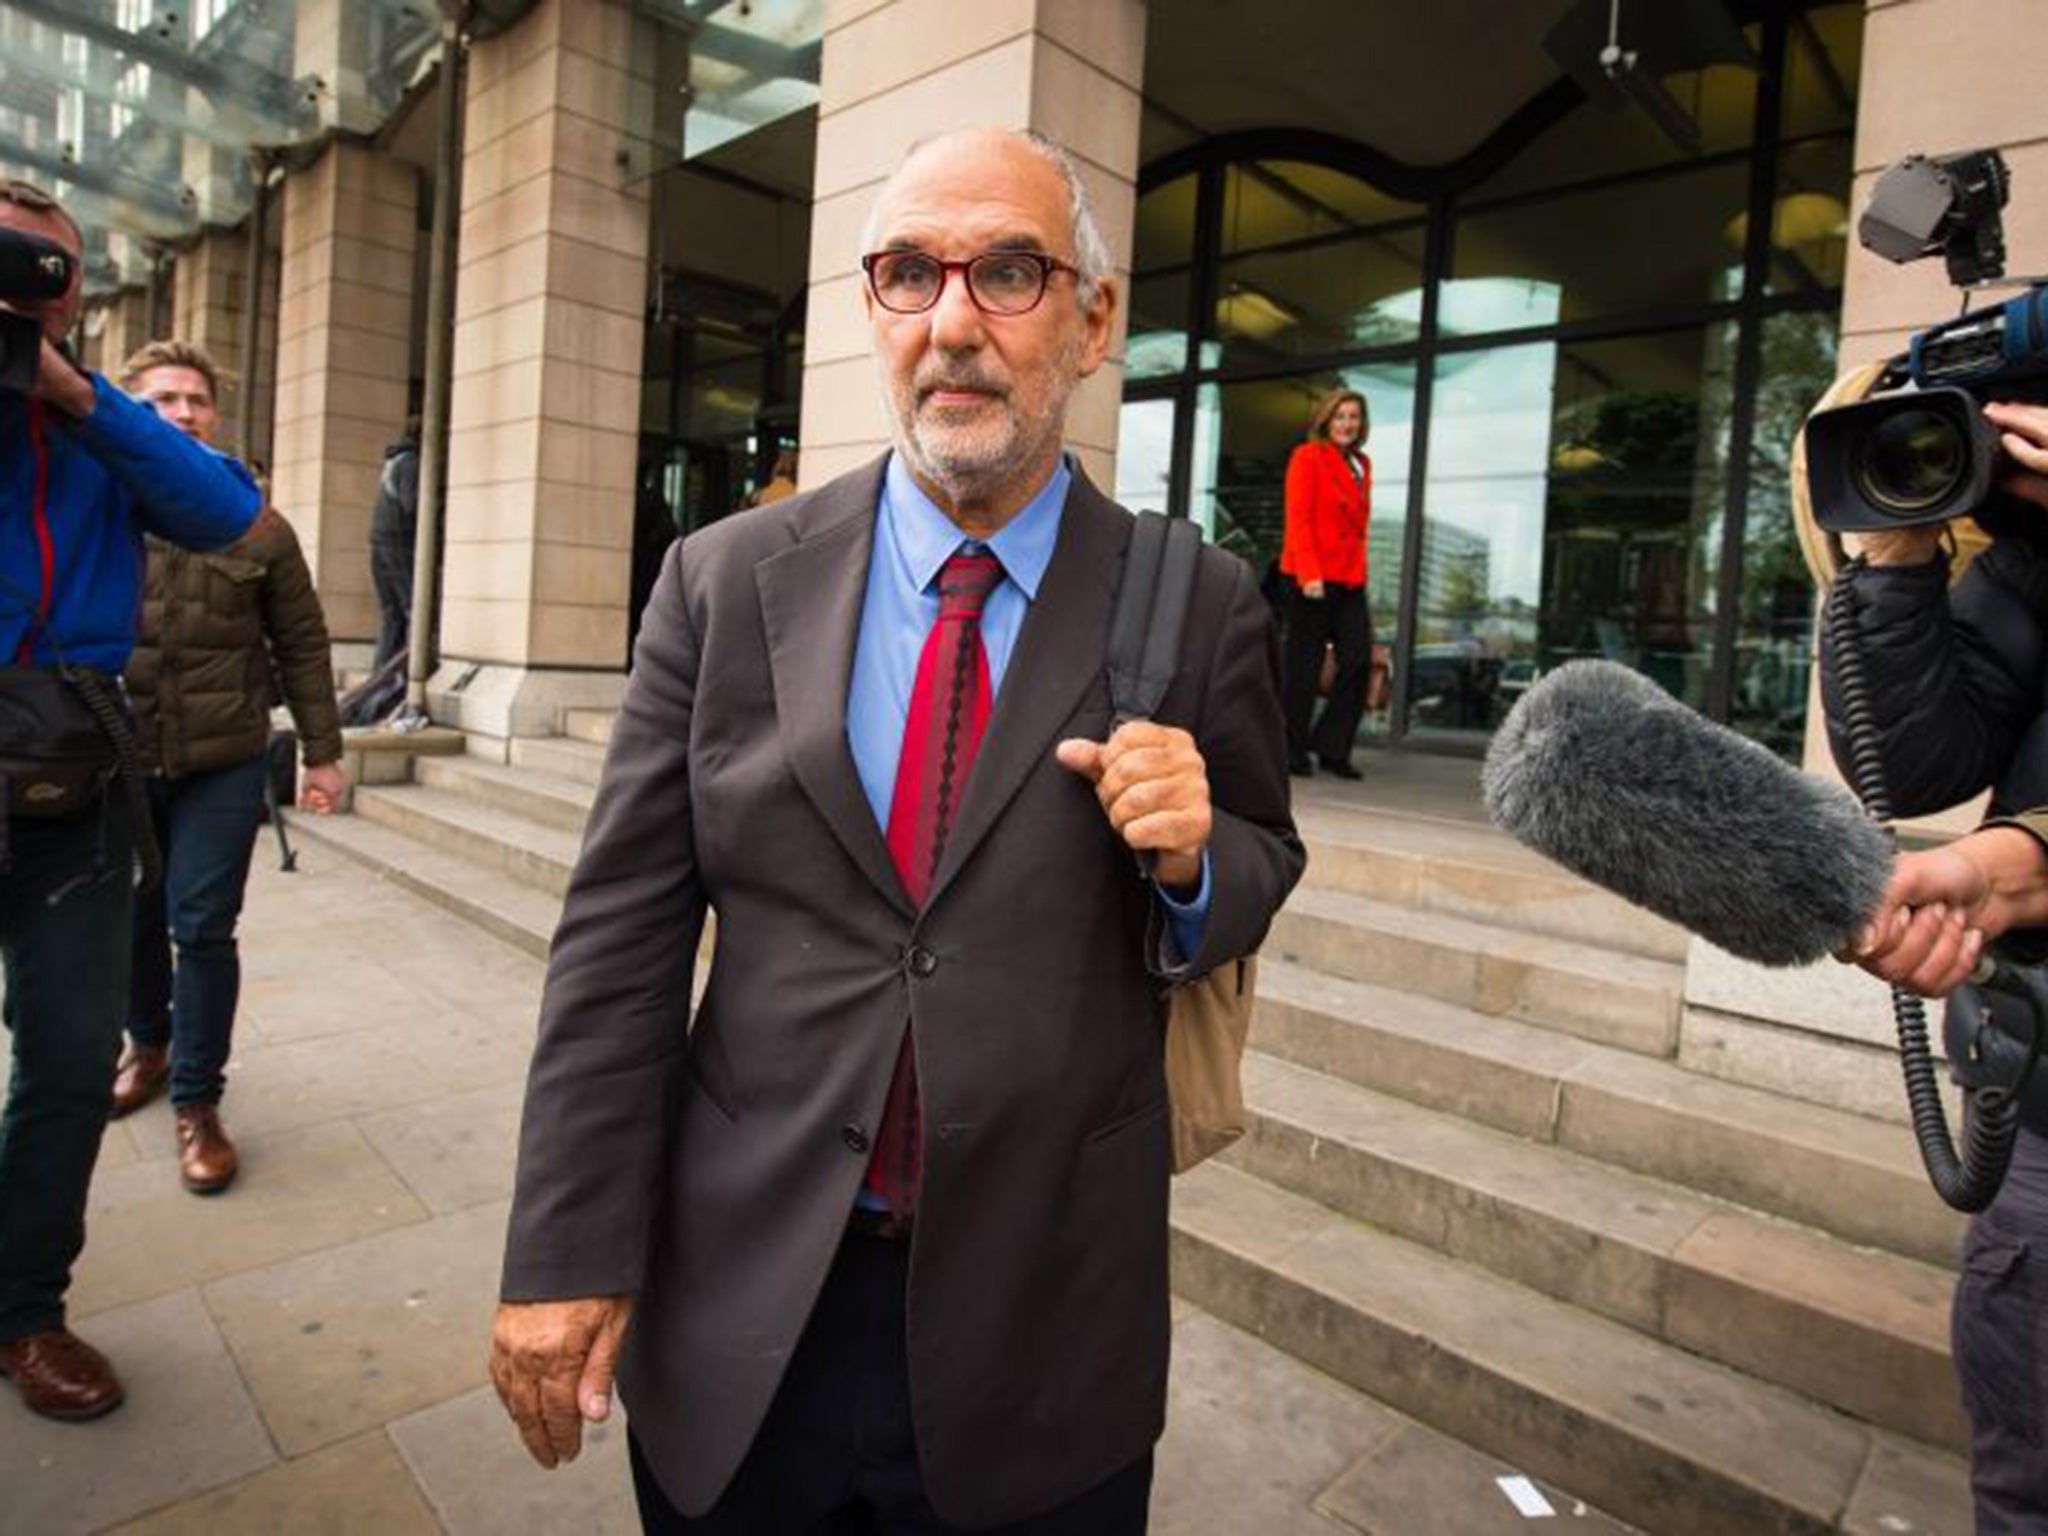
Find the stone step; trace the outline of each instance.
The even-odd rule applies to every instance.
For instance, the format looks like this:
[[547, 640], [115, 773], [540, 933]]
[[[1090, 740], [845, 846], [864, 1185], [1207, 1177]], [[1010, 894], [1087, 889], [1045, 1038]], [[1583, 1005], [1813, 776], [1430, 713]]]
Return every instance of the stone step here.
[[1626, 952], [1674, 962], [1684, 960], [1690, 937], [1682, 930], [1602, 890], [1515, 843], [1506, 833], [1482, 824], [1298, 799], [1294, 807], [1298, 826], [1311, 852], [1303, 883], [1507, 928], [1596, 943]]
[[561, 910], [561, 899], [518, 881], [507, 880], [500, 869], [430, 846], [410, 833], [377, 823], [360, 814], [320, 818], [304, 817], [293, 820], [294, 834], [336, 851], [532, 955], [545, 959]]
[[511, 766], [533, 769], [558, 778], [593, 786], [599, 782], [605, 757], [605, 746], [562, 736], [534, 738], [513, 738], [508, 745]]
[[1903, 1434], [1958, 1449], [1968, 1443], [1947, 1345], [1951, 1274], [1893, 1254], [1850, 1246], [1819, 1232], [1763, 1216], [1551, 1146], [1495, 1131], [1254, 1052], [1244, 1064], [1252, 1133], [1228, 1154], [1233, 1166], [1399, 1236]]
[[596, 709], [572, 708], [564, 711], [562, 733], [567, 738], [601, 746], [608, 745], [617, 713], [616, 709]]
[[1683, 967], [1672, 962], [1619, 952], [1544, 934], [1529, 933], [1326, 888], [1299, 887], [1272, 925], [1264, 952], [1346, 979], [1390, 986], [1492, 1015], [1510, 1017], [1649, 1056], [1669, 1058], [1676, 1052], [1683, 988]]
[[552, 828], [580, 835], [588, 819], [595, 792], [591, 785], [524, 766], [506, 766], [468, 757], [419, 761], [413, 774], [417, 784], [461, 795], [479, 804], [495, 807]]
[[1231, 1167], [1211, 1163], [1176, 1181], [1173, 1211], [1174, 1288], [1189, 1300], [1440, 1431], [1521, 1468], [1648, 1530], [1704, 1536], [1851, 1531], [1968, 1531], [1966, 1473], [1960, 1459], [1870, 1426], [1414, 1243], [1376, 1230]]
[[1683, 1067], [1408, 993], [1304, 969], [1268, 954], [1262, 961], [1252, 1043], [1260, 1051], [1362, 1086], [1833, 1233], [1853, 1243], [1882, 1248], [1952, 1270], [1965, 1221], [1933, 1195], [1908, 1129], [1694, 1073]]
[[356, 794], [355, 812], [365, 819], [410, 836], [437, 850], [457, 854], [559, 898], [565, 892], [580, 846], [580, 834], [546, 826], [510, 811], [477, 803], [465, 794], [420, 785], [364, 790]]

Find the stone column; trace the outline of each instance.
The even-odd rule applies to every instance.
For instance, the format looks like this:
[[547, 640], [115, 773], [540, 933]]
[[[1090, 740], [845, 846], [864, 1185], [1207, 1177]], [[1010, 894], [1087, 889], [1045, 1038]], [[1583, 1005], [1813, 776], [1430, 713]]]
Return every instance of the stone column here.
[[[174, 278], [176, 337], [202, 347], [224, 371], [218, 404], [222, 420], [221, 448], [241, 458], [268, 460], [275, 374], [277, 267], [275, 254], [268, 259], [254, 374], [242, 354], [248, 242], [246, 228], [210, 231], [178, 256]], [[256, 409], [252, 444], [242, 444], [237, 435], [243, 394], [255, 389]]]
[[[1142, 0], [988, 0], [968, 6], [953, 0], [827, 0], [817, 152], [801, 436], [803, 484], [813, 486], [879, 453], [890, 441], [860, 301], [859, 234], [880, 184], [914, 142], [957, 126], [1036, 128], [1065, 143], [1079, 162], [1126, 296], [1131, 255], [1146, 15]], [[1077, 393], [1068, 413], [1067, 441], [1098, 486], [1112, 486], [1123, 373], [1124, 314], [1120, 306], [1113, 356]]]
[[99, 367], [106, 376], [118, 383], [121, 366], [130, 354], [152, 338], [147, 312], [147, 289], [131, 286], [122, 290], [103, 306], [98, 341]]
[[649, 236], [648, 136], [653, 120], [654, 25], [623, 0], [544, 0], [520, 23], [472, 50], [466, 117], [439, 669], [429, 694], [435, 716], [496, 739], [555, 731], [563, 708], [615, 704], [625, 665]]
[[331, 633], [337, 641], [374, 640], [378, 619], [367, 559], [369, 520], [385, 447], [402, 429], [408, 403], [419, 187], [414, 168], [352, 141], [336, 140], [310, 168], [287, 177], [283, 193], [272, 500], [294, 523], [311, 563]]

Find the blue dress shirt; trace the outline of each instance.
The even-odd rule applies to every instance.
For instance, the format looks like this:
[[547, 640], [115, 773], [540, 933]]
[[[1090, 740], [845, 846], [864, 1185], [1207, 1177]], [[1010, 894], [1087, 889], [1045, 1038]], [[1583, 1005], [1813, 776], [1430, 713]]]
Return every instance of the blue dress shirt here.
[[[898, 454], [892, 454], [884, 477], [847, 707], [849, 744], [863, 788], [880, 827], [887, 829], [908, 709], [925, 640], [939, 613], [937, 578], [946, 560], [967, 543], [958, 526], [922, 491]], [[999, 698], [1010, 656], [1053, 553], [1073, 472], [1064, 458], [1045, 487], [985, 543], [1005, 572], [985, 603], [980, 626], [995, 696]], [[1204, 851], [1201, 883], [1191, 902], [1178, 902], [1155, 884], [1179, 958], [1198, 952], [1211, 899], [1209, 859]]]

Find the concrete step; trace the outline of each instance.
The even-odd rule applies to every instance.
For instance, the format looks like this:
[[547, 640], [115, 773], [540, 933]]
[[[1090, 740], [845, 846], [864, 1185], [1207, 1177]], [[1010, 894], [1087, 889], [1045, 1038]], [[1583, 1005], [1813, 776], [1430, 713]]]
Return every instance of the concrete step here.
[[569, 709], [564, 711], [562, 734], [567, 738], [601, 746], [608, 745], [617, 713], [616, 709]]
[[1657, 1057], [1676, 1054], [1684, 970], [1677, 964], [1323, 888], [1298, 888], [1272, 925], [1265, 953], [1346, 979], [1394, 987], [1489, 1014], [1541, 1024], [1575, 1036]]
[[1444, 1433], [1506, 1460], [1648, 1530], [1718, 1536], [1849, 1531], [1968, 1531], [1966, 1473], [1960, 1459], [1859, 1423], [1795, 1395], [1361, 1223], [1230, 1167], [1211, 1163], [1176, 1181], [1173, 1214], [1174, 1284], [1182, 1296]]
[[563, 736], [536, 738], [513, 738], [508, 745], [511, 766], [534, 769], [554, 777], [593, 786], [600, 780], [605, 755], [604, 746]]
[[1690, 938], [1683, 931], [1605, 892], [1514, 842], [1507, 834], [1484, 824], [1394, 813], [1340, 804], [1296, 801], [1296, 822], [1311, 852], [1304, 883], [1499, 926], [1576, 940], [1672, 962], [1683, 961]]
[[294, 834], [340, 853], [532, 955], [545, 959], [561, 910], [560, 898], [517, 881], [507, 880], [500, 869], [431, 846], [407, 832], [393, 829], [359, 814], [322, 818], [304, 817], [293, 820]]
[[1262, 961], [1252, 1043], [1261, 1052], [1400, 1098], [1827, 1231], [1853, 1243], [1877, 1247], [1953, 1269], [1965, 1221], [1932, 1194], [1908, 1129], [1697, 1074], [1679, 1066], [1405, 992], [1304, 969], [1269, 955]]
[[412, 837], [434, 849], [458, 855], [557, 897], [564, 893], [580, 846], [580, 834], [544, 825], [510, 811], [477, 803], [465, 794], [421, 785], [363, 790], [356, 795], [355, 812], [364, 819]]
[[1947, 1343], [1952, 1275], [1900, 1256], [1860, 1248], [1551, 1146], [1494, 1131], [1253, 1052], [1244, 1066], [1252, 1133], [1228, 1154], [1233, 1166], [1379, 1228], [1908, 1436], [1959, 1449], [1968, 1443]]
[[418, 784], [463, 796], [481, 805], [492, 806], [555, 829], [580, 835], [587, 821], [595, 793], [591, 785], [524, 766], [501, 766], [479, 758], [421, 759], [413, 774]]

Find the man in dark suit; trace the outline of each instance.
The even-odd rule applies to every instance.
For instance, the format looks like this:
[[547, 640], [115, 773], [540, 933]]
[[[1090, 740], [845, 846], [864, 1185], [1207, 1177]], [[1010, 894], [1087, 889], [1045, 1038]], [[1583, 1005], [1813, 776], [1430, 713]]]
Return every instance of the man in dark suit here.
[[[865, 242], [866, 300], [897, 440], [893, 455], [807, 494], [717, 524], [671, 551], [647, 613], [592, 819], [554, 945], [528, 1092], [492, 1373], [528, 1447], [545, 1466], [576, 1454], [582, 1420], [606, 1415], [614, 1361], [629, 1405], [636, 1490], [649, 1529], [706, 1532], [910, 1531], [1142, 1532], [1165, 1400], [1169, 1143], [1162, 1052], [1165, 989], [1255, 950], [1304, 861], [1289, 815], [1274, 643], [1252, 572], [1232, 556], [1204, 552], [1179, 668], [1158, 719], [1113, 727], [1103, 653], [1132, 523], [1060, 451], [1066, 401], [1109, 349], [1117, 296], [1107, 253], [1070, 160], [1039, 136], [971, 131], [920, 146], [883, 188]], [[689, 1027], [694, 957], [707, 907], [718, 915], [709, 986]]]

